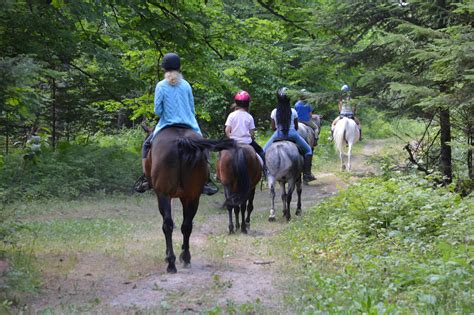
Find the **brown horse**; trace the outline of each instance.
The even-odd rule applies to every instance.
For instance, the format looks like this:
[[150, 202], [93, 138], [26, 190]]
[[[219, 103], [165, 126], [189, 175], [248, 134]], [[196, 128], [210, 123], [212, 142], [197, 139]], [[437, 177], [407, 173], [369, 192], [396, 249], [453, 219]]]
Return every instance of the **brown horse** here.
[[[223, 185], [226, 199], [225, 206], [226, 204], [229, 216], [229, 233], [234, 233], [234, 225], [232, 219], [232, 210], [234, 210], [236, 223], [235, 226], [237, 230], [240, 226], [242, 232], [246, 234], [250, 223], [250, 216], [253, 209], [253, 201], [255, 193], [256, 184], [260, 181], [262, 174], [262, 167], [255, 151], [250, 145], [239, 144], [234, 148], [220, 152], [216, 167], [217, 176]], [[239, 223], [239, 213], [241, 213], [241, 223]]]
[[145, 174], [149, 179], [158, 199], [158, 206], [163, 219], [162, 229], [166, 239], [166, 259], [168, 263], [167, 272], [172, 273], [177, 272], [175, 262], [176, 258], [173, 250], [172, 235], [174, 224], [171, 212], [171, 198], [179, 198], [183, 208], [183, 222], [181, 226], [183, 237], [182, 251], [180, 258], [186, 268], [190, 263], [191, 257], [189, 249], [189, 240], [192, 230], [194, 217], [198, 208], [200, 196], [204, 185], [208, 180], [207, 150], [220, 151], [234, 146], [233, 140], [207, 140], [192, 130], [178, 126], [173, 126], [162, 130], [153, 140], [151, 149], [145, 162]]

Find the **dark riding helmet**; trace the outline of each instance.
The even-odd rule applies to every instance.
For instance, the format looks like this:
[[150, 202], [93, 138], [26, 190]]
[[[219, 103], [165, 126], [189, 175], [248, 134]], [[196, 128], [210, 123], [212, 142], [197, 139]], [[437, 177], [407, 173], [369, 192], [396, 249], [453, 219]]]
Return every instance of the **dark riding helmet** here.
[[278, 100], [289, 100], [289, 98], [287, 94], [287, 90], [289, 90], [285, 87], [280, 88], [277, 92], [277, 96]]
[[165, 71], [178, 70], [180, 69], [180, 58], [177, 54], [173, 53], [169, 53], [165, 54], [162, 60], [161, 66]]

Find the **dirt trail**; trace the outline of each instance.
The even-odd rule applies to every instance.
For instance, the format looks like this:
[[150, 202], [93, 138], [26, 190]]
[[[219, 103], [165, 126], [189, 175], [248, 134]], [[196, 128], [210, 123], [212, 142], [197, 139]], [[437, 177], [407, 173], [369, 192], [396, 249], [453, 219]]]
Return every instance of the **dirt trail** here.
[[[281, 263], [271, 250], [269, 242], [272, 237], [288, 225], [281, 216], [281, 200], [277, 205], [277, 222], [271, 223], [267, 221], [270, 200], [268, 190], [257, 191], [251, 225], [248, 236], [238, 232], [234, 235], [227, 235], [227, 211], [214, 209], [205, 213], [205, 217], [197, 217], [191, 239], [192, 264], [190, 268], [185, 269], [178, 263], [178, 274], [166, 274], [165, 269], [166, 265], [164, 261], [154, 262], [159, 268], [155, 273], [139, 275], [137, 279], [127, 280], [113, 262], [99, 255], [77, 257], [80, 260], [75, 270], [64, 277], [46, 281], [42, 296], [31, 304], [29, 309], [33, 311], [41, 310], [48, 306], [56, 308], [60, 305], [88, 305], [88, 307], [79, 307], [75, 310], [97, 313], [196, 313], [218, 308], [223, 313], [233, 310], [240, 312], [253, 311], [260, 313], [284, 314], [290, 312], [284, 308], [285, 283], [281, 281], [286, 277], [281, 274]], [[339, 189], [346, 186], [347, 180], [340, 179], [337, 174], [320, 172], [315, 174], [318, 179], [308, 186], [303, 186], [303, 212], [323, 198], [336, 194]], [[355, 154], [353, 160], [353, 172], [357, 174], [377, 172], [372, 166], [365, 165], [366, 157], [377, 153], [382, 147], [382, 142], [364, 142], [361, 154]], [[86, 270], [89, 265], [102, 265], [105, 271], [100, 275], [92, 275]], [[175, 250], [178, 255], [182, 236], [177, 227], [174, 234]], [[223, 194], [208, 198], [211, 204], [217, 204], [223, 201]], [[181, 225], [179, 211], [176, 211], [176, 227]], [[292, 202], [292, 215], [295, 206]]]

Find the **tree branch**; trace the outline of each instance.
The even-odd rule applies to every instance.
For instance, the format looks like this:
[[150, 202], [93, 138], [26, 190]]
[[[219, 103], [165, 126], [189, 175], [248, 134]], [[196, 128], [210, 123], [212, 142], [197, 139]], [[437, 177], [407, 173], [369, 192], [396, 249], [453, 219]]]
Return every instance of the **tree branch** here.
[[[95, 77], [79, 67], [70, 62], [66, 61], [63, 61], [64, 63], [73, 68], [77, 70], [81, 73], [95, 81], [99, 83], [100, 83], [100, 80], [96, 79]], [[112, 98], [113, 99], [121, 104], [126, 107], [127, 105], [120, 100], [115, 94], [106, 87], [105, 86], [101, 86], [103, 90], [107, 92]]]
[[298, 29], [306, 33], [313, 39], [315, 39], [315, 37], [312, 33], [296, 24], [294, 21], [290, 20], [284, 16], [274, 10], [270, 5], [266, 3], [261, 0], [257, 0], [258, 3], [267, 10], [274, 15], [285, 21], [293, 26]]

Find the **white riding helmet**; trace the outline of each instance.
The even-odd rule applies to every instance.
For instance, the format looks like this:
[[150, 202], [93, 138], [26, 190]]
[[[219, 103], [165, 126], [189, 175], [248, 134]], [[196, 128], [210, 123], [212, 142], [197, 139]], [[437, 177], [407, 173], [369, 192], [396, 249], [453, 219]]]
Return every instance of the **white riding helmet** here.
[[345, 93], [349, 92], [350, 91], [350, 87], [346, 84], [345, 84], [341, 87], [341, 91]]

